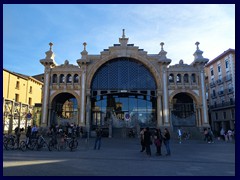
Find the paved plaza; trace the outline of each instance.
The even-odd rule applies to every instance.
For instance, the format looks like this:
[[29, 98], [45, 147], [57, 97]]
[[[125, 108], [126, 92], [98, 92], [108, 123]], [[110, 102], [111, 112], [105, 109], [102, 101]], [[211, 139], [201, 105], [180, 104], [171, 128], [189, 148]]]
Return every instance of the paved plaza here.
[[[91, 138], [88, 143], [83, 139], [79, 139], [79, 148], [71, 153], [70, 150], [49, 152], [48, 150], [36, 151], [32, 151], [28, 150], [24, 152], [17, 150], [3, 151], [3, 176], [235, 176], [235, 144], [232, 142], [216, 141], [215, 143], [209, 144], [201, 140], [187, 140], [180, 144], [175, 140], [172, 140], [170, 145], [172, 156], [155, 156], [155, 146], [151, 145], [152, 155], [150, 158], [144, 152], [140, 152], [141, 149], [139, 139], [135, 138], [133, 139], [127, 138], [123, 139], [117, 138], [102, 138], [102, 148], [99, 150], [93, 150], [94, 142], [94, 138]], [[162, 146], [162, 153], [166, 154], [165, 146]]]

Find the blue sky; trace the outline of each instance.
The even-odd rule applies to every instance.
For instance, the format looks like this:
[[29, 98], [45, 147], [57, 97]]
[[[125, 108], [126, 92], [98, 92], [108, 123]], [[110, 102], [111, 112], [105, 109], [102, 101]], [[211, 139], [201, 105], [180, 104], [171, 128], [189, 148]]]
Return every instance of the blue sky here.
[[168, 52], [167, 57], [173, 60], [170, 65], [177, 64], [181, 58], [185, 63], [190, 64], [194, 59], [193, 54], [196, 49], [195, 42], [200, 41], [199, 48], [204, 52], [203, 56], [211, 60], [229, 48], [235, 49], [235, 4], [229, 4], [149, 4], [125, 4], [101, 4], [93, 5], [83, 4], [71, 5], [66, 4], [62, 5], [54, 4], [41, 5], [31, 4], [3, 4], [3, 67], [11, 71], [29, 75], [34, 75], [44, 73], [44, 67], [40, 64], [39, 60], [45, 58], [45, 52], [49, 50], [49, 42], [54, 42], [53, 50], [55, 54], [55, 60], [58, 65], [63, 64], [66, 59], [72, 64], [77, 65], [76, 60], [81, 58], [80, 52], [83, 50], [83, 42], [87, 42], [87, 50], [89, 54], [98, 54], [105, 49], [114, 44], [117, 44], [122, 34], [122, 29], [125, 29], [125, 34], [129, 39], [129, 43], [135, 45], [151, 54], [158, 54], [160, 50], [160, 42], [165, 42], [164, 50]]

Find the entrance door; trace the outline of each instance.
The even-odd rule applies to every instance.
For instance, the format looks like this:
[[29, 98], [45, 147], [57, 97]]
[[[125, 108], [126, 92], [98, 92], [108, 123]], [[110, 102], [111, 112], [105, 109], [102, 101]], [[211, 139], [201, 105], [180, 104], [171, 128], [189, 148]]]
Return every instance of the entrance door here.
[[118, 128], [127, 127], [131, 128], [135, 127], [139, 125], [141, 127], [145, 126], [154, 127], [156, 126], [156, 97], [140, 94], [134, 93], [136, 94], [130, 93], [115, 93], [113, 94], [108, 94], [92, 97], [92, 125], [95, 126], [100, 125], [107, 126], [110, 122], [114, 128]]
[[173, 97], [173, 109], [171, 113], [172, 125], [175, 127], [186, 127], [195, 126], [196, 124], [195, 110], [193, 100], [190, 96], [185, 93], [179, 93]]

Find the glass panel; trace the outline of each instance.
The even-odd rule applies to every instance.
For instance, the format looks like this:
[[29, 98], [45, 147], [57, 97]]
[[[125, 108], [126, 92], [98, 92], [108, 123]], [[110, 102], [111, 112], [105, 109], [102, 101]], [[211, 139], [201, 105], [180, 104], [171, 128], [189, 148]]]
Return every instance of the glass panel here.
[[91, 86], [92, 90], [102, 90], [106, 89], [117, 90], [130, 89], [134, 90], [139, 89], [147, 89], [151, 90], [152, 89], [156, 90], [156, 85], [155, 80], [149, 70], [142, 64], [133, 59], [127, 58], [117, 58], [113, 60], [108, 62], [101, 67], [99, 69], [96, 73], [92, 81], [92, 85]]
[[[124, 93], [123, 94], [119, 93], [121, 94], [104, 96], [98, 98], [97, 103], [95, 98], [92, 101], [93, 109], [92, 107], [93, 112], [92, 117], [93, 115], [93, 124], [91, 125], [96, 125], [96, 123], [101, 123], [101, 125], [104, 125], [104, 121], [106, 121], [106, 123], [109, 118], [111, 118], [113, 122], [113, 127], [123, 127], [125, 123], [128, 127], [136, 127], [137, 123], [141, 126], [141, 127], [146, 126], [152, 127], [156, 125], [156, 110], [155, 112], [156, 106], [156, 98], [154, 97], [140, 95], [136, 95]], [[95, 113], [96, 110], [102, 112], [100, 121], [98, 115], [98, 119], [95, 114]], [[129, 114], [130, 118], [126, 118]]]
[[109, 63], [108, 66], [108, 72], [109, 78], [110, 76], [112, 80], [109, 81], [109, 85], [108, 88], [111, 89], [117, 89], [118, 85], [118, 72], [117, 63]]
[[135, 96], [130, 96], [129, 99], [129, 112], [136, 111], [137, 111], [137, 99], [135, 99]]

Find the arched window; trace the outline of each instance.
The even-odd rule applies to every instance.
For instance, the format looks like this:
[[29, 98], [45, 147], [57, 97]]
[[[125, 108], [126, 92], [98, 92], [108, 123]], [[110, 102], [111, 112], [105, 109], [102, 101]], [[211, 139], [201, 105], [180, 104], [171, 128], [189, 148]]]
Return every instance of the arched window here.
[[184, 83], [188, 83], [189, 82], [189, 78], [188, 74], [184, 74]]
[[67, 83], [71, 83], [72, 82], [72, 78], [71, 74], [68, 74], [67, 77]]
[[191, 76], [191, 81], [192, 83], [196, 83], [196, 75], [193, 73]]
[[171, 73], [169, 76], [169, 82], [172, 83], [174, 82], [174, 75]]
[[78, 83], [79, 82], [79, 78], [78, 74], [75, 74], [74, 77], [74, 83]]
[[53, 74], [52, 81], [52, 83], [57, 83], [57, 74]]
[[181, 83], [181, 74], [177, 74], [177, 78], [175, 79], [177, 79], [177, 83]]
[[153, 76], [149, 70], [145, 65], [134, 59], [130, 58], [122, 57], [124, 58], [117, 58], [110, 61], [101, 66], [95, 74], [93, 79], [92, 82], [92, 90], [109, 90], [107, 89], [114, 90], [155, 90], [156, 88], [156, 82]]
[[65, 82], [65, 78], [63, 74], [61, 74], [59, 80], [60, 83], [64, 83]]

